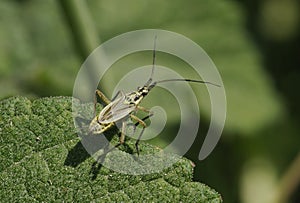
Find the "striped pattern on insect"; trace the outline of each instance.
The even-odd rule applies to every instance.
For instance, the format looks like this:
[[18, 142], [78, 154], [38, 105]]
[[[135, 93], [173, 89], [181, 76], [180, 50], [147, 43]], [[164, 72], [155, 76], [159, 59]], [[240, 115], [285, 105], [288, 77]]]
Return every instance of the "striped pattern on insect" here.
[[96, 96], [97, 95], [101, 98], [105, 105], [98, 115], [92, 120], [89, 126], [89, 130], [90, 134], [100, 134], [112, 127], [115, 126], [115, 122], [122, 122], [121, 134], [119, 139], [119, 143], [116, 147], [124, 143], [125, 139], [126, 121], [129, 118], [137, 122], [142, 126], [142, 130], [136, 141], [135, 145], [138, 156], [139, 154], [139, 149], [138, 145], [144, 131], [147, 126], [145, 122], [144, 123], [145, 118], [141, 119], [135, 115], [137, 111], [143, 111], [149, 114], [147, 117], [148, 118], [153, 115], [149, 110], [139, 105], [143, 99], [157, 84], [166, 82], [177, 81], [182, 81], [199, 83], [203, 83], [213, 85], [219, 87], [219, 85], [209, 82], [202, 81], [198, 80], [188, 79], [169, 79], [157, 81], [153, 81], [152, 77], [154, 73], [155, 68], [156, 50], [156, 37], [155, 35], [153, 54], [152, 67], [151, 74], [147, 82], [141, 87], [134, 91], [127, 93], [122, 92], [124, 91], [118, 91], [117, 93], [111, 101], [99, 90], [96, 90], [95, 100], [95, 104], [94, 108], [96, 109], [96, 105], [97, 101]]

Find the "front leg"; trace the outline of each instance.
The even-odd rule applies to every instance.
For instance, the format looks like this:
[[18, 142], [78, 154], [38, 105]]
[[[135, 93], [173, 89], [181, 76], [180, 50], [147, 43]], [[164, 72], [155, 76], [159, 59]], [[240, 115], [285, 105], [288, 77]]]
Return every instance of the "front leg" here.
[[131, 119], [135, 120], [136, 121], [140, 124], [145, 128], [147, 126], [145, 122], [143, 120], [136, 116], [132, 114], [130, 114]]
[[147, 113], [154, 114], [149, 112], [151, 111], [147, 109], [146, 108], [141, 106], [137, 106], [137, 109], [143, 111]]

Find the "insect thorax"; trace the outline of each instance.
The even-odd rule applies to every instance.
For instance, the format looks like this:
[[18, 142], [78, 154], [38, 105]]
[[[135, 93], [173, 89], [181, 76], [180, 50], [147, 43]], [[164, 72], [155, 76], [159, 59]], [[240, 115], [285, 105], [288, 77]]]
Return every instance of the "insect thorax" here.
[[128, 104], [133, 104], [138, 105], [144, 97], [145, 96], [147, 95], [149, 91], [146, 87], [141, 87], [143, 88], [139, 88], [138, 91], [135, 91], [131, 93], [126, 96], [126, 102], [128, 102]]

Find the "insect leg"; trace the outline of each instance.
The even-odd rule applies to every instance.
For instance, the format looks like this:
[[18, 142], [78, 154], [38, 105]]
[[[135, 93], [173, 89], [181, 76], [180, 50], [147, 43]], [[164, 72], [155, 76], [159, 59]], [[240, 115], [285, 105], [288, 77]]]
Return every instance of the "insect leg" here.
[[[140, 124], [142, 125], [142, 130], [135, 144], [136, 150], [139, 157], [139, 149], [138, 145], [142, 135], [146, 126], [147, 126], [145, 122], [143, 120], [132, 114], [131, 113], [130, 117], [135, 120]], [[150, 115], [149, 116], [150, 118]]]
[[95, 96], [95, 101], [97, 99], [96, 96], [97, 94], [100, 98], [105, 104], [106, 105], [112, 102], [103, 94], [105, 93], [103, 93], [99, 90], [97, 88]]
[[94, 116], [96, 116], [96, 111], [97, 99], [97, 95], [98, 95], [104, 104], [104, 105], [108, 105], [111, 101], [104, 95], [105, 94], [100, 91], [101, 90], [96, 89], [94, 97]]
[[[146, 126], [144, 127], [143, 128], [135, 144], [136, 149], [139, 156], [139, 149], [138, 145], [144, 132]], [[143, 121], [151, 117], [152, 115], [153, 117], [153, 113], [150, 113], [150, 114], [142, 119], [142, 121]], [[135, 123], [137, 124], [140, 122]]]
[[139, 149], [138, 145], [143, 133], [144, 133], [145, 127], [143, 127], [141, 132], [135, 144], [136, 150], [139, 157]]
[[145, 112], [148, 113], [151, 111], [147, 109], [146, 108], [141, 106], [137, 106], [137, 109]]
[[122, 125], [121, 134], [119, 140], [119, 145], [123, 144], [125, 140], [125, 136], [126, 122], [123, 122]]
[[[119, 140], [121, 141], [112, 148], [105, 152], [105, 154], [109, 153], [109, 152], [123, 144], [125, 140], [125, 136], [126, 122], [123, 122], [122, 125], [121, 133], [120, 131], [118, 134], [120, 136]], [[137, 118], [140, 119], [138, 120], [144, 121], [154, 115], [152, 114], [150, 114], [148, 115], [142, 119]], [[137, 141], [136, 145], [138, 145], [138, 143], [141, 137], [143, 132], [139, 135], [138, 141]], [[139, 121], [134, 124], [136, 126], [137, 126], [141, 123]], [[136, 147], [137, 149], [139, 148], [137, 147]], [[138, 153], [139, 155], [139, 150]]]
[[123, 121], [122, 126], [121, 132], [118, 133], [119, 136], [120, 134], [119, 143], [117, 144], [112, 148], [105, 152], [105, 154], [109, 153], [111, 151], [116, 148], [117, 148], [121, 145], [124, 144], [125, 140], [125, 136], [126, 122], [124, 122]]
[[[140, 120], [144, 121], [146, 120], [155, 114], [151, 113]], [[137, 122], [133, 125], [137, 126], [141, 123]]]
[[145, 122], [143, 120], [132, 114], [130, 114], [131, 119], [135, 120], [136, 121], [144, 127], [146, 127], [147, 126]]

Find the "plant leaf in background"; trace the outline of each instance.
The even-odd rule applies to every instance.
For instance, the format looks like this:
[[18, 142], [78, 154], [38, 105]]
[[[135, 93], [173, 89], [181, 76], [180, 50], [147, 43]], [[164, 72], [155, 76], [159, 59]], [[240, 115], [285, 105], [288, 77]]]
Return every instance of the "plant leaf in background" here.
[[[71, 109], [71, 97], [56, 97], [37, 99], [32, 102], [24, 97], [14, 97], [0, 101], [0, 136], [1, 140], [0, 153], [0, 196], [1, 202], [41, 202], [62, 201], [71, 202], [75, 201], [116, 202], [142, 202], [146, 201], [157, 202], [222, 202], [220, 195], [208, 186], [198, 182], [192, 182], [193, 164], [187, 159], [181, 159], [171, 167], [159, 173], [138, 176], [122, 174], [112, 171], [104, 167], [95, 167], [95, 161], [87, 153], [81, 144], [74, 127]], [[146, 151], [151, 150], [155, 148], [141, 142], [140, 149]], [[129, 142], [130, 147], [134, 148], [134, 142]]]
[[[241, 11], [242, 9], [240, 5], [232, 1], [228, 1], [224, 2], [220, 1], [191, 1], [187, 2], [177, 1], [172, 1], [172, 4], [155, 1], [142, 4], [135, 0], [130, 0], [129, 2], [107, 1], [91, 1], [91, 11], [97, 21], [98, 29], [106, 33], [109, 31], [116, 33], [140, 29], [141, 21], [146, 27], [151, 23], [151, 27], [158, 27], [180, 33], [190, 38], [202, 47], [210, 56], [220, 72], [223, 80], [227, 96], [228, 110], [226, 124], [226, 130], [238, 132], [242, 134], [252, 135], [263, 127], [270, 125], [283, 114], [282, 106], [280, 98], [273, 88], [273, 82], [263, 68], [263, 63], [257, 49], [247, 34], [244, 26], [245, 22], [245, 17]], [[192, 70], [174, 57], [164, 58], [161, 59], [158, 52], [157, 60], [159, 65], [170, 67], [188, 77], [194, 77]], [[200, 110], [206, 118], [210, 118], [210, 103], [208, 95], [204, 88], [193, 85], [200, 101]], [[165, 106], [168, 112], [172, 112], [177, 106], [167, 100]], [[128, 61], [127, 67], [136, 67], [131, 64], [139, 64], [137, 56], [133, 61]], [[140, 60], [147, 64], [152, 62], [149, 54], [148, 58], [140, 57]], [[129, 13], [126, 9], [119, 11], [119, 7], [126, 8], [127, 4], [134, 5]], [[152, 8], [156, 11], [152, 14], [151, 10], [145, 14], [146, 8]], [[160, 103], [163, 102], [160, 96], [156, 98]], [[122, 64], [122, 68], [126, 68], [126, 64]], [[176, 13], [176, 15], [170, 15], [170, 13]], [[125, 27], [125, 25], [131, 25], [131, 27]], [[98, 12], [99, 7], [102, 12]], [[109, 26], [114, 23], [114, 27]], [[115, 69], [120, 70], [120, 67]]]
[[[228, 100], [228, 112], [226, 128], [231, 131], [239, 131], [244, 134], [248, 134], [270, 124], [283, 113], [281, 109], [280, 98], [272, 88], [272, 82], [263, 69], [261, 60], [255, 47], [247, 36], [243, 27], [244, 19], [239, 6], [233, 2], [224, 2], [212, 1], [203, 3], [194, 1], [187, 3], [175, 1], [170, 5], [156, 0], [143, 4], [135, 0], [129, 2], [105, 1], [89, 1], [89, 7], [103, 38], [106, 39], [123, 32], [139, 29], [141, 23], [146, 26], [151, 22], [153, 27], [165, 24], [164, 28], [180, 33], [190, 38], [203, 47], [215, 63], [223, 78]], [[78, 59], [74, 52], [71, 38], [62, 18], [61, 11], [57, 4], [51, 1], [41, 2], [32, 0], [18, 4], [10, 1], [5, 1], [0, 4], [2, 16], [1, 20], [6, 29], [0, 31], [0, 42], [3, 46], [0, 58], [5, 59], [0, 68], [1, 76], [5, 78], [0, 82], [6, 85], [0, 93], [2, 98], [17, 92], [24, 94], [45, 96], [50, 95], [71, 95], [73, 81], [80, 66]], [[194, 74], [190, 69], [172, 57], [166, 59], [158, 57], [158, 63], [171, 67], [185, 75], [190, 76]], [[193, 86], [201, 99], [200, 108], [207, 119], [210, 115], [210, 106], [208, 97], [204, 88], [198, 88]], [[122, 69], [132, 68], [142, 60], [144, 65], [151, 64], [151, 59], [148, 54], [122, 64]], [[148, 7], [155, 8], [156, 14], [150, 18], [144, 11]], [[167, 12], [162, 12], [171, 9], [177, 14], [171, 17]], [[118, 75], [121, 69], [117, 68], [110, 75]], [[119, 11], [120, 6], [125, 8], [131, 5], [129, 13], [126, 9]], [[177, 107], [169, 104], [166, 105], [171, 111]], [[189, 15], [186, 15], [186, 10], [189, 10]], [[139, 23], [135, 24], [137, 18]], [[115, 81], [111, 81], [113, 86]]]

